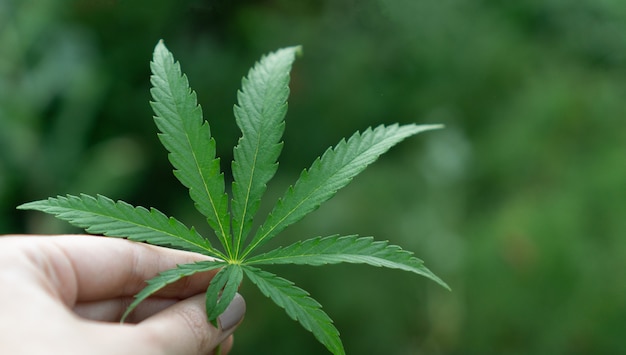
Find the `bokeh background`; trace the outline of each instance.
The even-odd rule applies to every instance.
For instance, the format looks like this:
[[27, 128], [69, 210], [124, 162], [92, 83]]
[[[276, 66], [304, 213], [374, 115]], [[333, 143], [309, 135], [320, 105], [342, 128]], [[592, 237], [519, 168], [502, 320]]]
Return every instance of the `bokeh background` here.
[[[517, 1], [461, 0], [304, 0], [226, 1], [0, 0], [0, 233], [41, 233], [78, 232], [42, 214], [14, 210], [19, 203], [58, 194], [99, 193], [138, 205], [152, 206], [206, 231], [174, 176], [156, 136], [149, 104], [149, 62], [154, 45], [162, 38], [180, 61], [211, 124], [226, 175], [238, 135], [231, 111], [242, 76], [262, 54], [287, 45], [302, 44], [305, 55], [297, 60], [292, 75], [290, 104], [279, 173], [269, 187], [267, 208], [314, 158], [344, 137], [378, 123], [445, 123], [447, 129], [416, 136], [396, 147], [319, 210], [286, 231], [275, 243], [290, 243], [298, 239], [334, 233], [372, 235], [412, 250], [453, 288], [449, 293], [428, 280], [401, 272], [354, 265], [311, 267], [277, 267], [272, 269], [311, 292], [335, 321], [350, 354], [626, 354], [626, 49], [626, 3], [620, 0], [521, 0]], [[324, 348], [247, 283], [241, 287], [248, 303], [247, 317], [237, 334], [234, 354], [323, 354]]]

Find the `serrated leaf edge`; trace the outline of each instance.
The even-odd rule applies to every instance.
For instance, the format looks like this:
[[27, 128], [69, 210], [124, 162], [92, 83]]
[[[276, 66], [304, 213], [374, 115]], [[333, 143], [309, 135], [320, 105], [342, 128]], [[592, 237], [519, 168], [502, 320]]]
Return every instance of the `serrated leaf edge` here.
[[[83, 228], [89, 233], [93, 234], [102, 233], [107, 236], [124, 238], [169, 247], [176, 246], [181, 248], [180, 241], [192, 246], [187, 248], [213, 257], [224, 258], [224, 254], [211, 246], [210, 242], [197, 233], [193, 227], [189, 228], [173, 217], [169, 217], [153, 207], [149, 210], [140, 206], [136, 207], [121, 200], [115, 201], [103, 195], [90, 196], [84, 193], [77, 196], [71, 195], [52, 197], [47, 199], [25, 203], [16, 208], [23, 210], [27, 209], [36, 210], [54, 215], [58, 218], [78, 227]], [[140, 237], [138, 233], [115, 233], [107, 232], [103, 226], [105, 222], [88, 225], [79, 221], [86, 218], [88, 214], [98, 216], [104, 219], [108, 219], [146, 229], [158, 234], [173, 238], [167, 244], [155, 242], [153, 238], [144, 236]], [[178, 234], [162, 229], [157, 225], [151, 224], [151, 220], [146, 218], [160, 219], [159, 223], [164, 223], [174, 228], [181, 228], [200, 239], [205, 244], [199, 244], [187, 238], [183, 238]], [[126, 220], [112, 214], [106, 214], [102, 211], [111, 208], [117, 213], [128, 216]], [[68, 214], [73, 213], [86, 214], [82, 216], [70, 218]], [[95, 204], [101, 209], [95, 210], [90, 208], [88, 204]], [[75, 205], [74, 207], [57, 205], [66, 203]], [[79, 209], [76, 205], [82, 205], [84, 209]], [[129, 217], [129, 213], [134, 214]], [[60, 209], [65, 211], [58, 211]]]
[[[345, 351], [343, 345], [339, 336], [339, 332], [333, 324], [332, 319], [322, 310], [322, 306], [304, 290], [298, 287], [292, 282], [276, 275], [261, 269], [243, 264], [242, 268], [248, 279], [255, 284], [264, 295], [272, 300], [275, 304], [284, 309], [290, 318], [299, 322], [304, 328], [312, 333], [318, 341], [324, 345], [330, 352], [336, 355], [345, 355]], [[305, 306], [299, 303], [306, 303], [306, 308]], [[286, 291], [292, 292], [288, 295]], [[280, 283], [280, 287], [276, 285]], [[301, 314], [296, 310], [300, 310]]]
[[121, 318], [120, 322], [123, 323], [130, 314], [139, 304], [152, 295], [167, 286], [183, 278], [200, 272], [204, 272], [216, 269], [226, 265], [223, 261], [209, 260], [197, 262], [177, 265], [175, 268], [164, 271], [160, 273], [156, 276], [146, 281], [148, 285], [135, 295], [134, 300], [125, 311]]
[[[151, 104], [155, 114], [154, 121], [161, 132], [159, 136], [162, 143], [169, 153], [168, 158], [175, 169], [174, 174], [182, 184], [188, 188], [196, 209], [206, 217], [209, 224], [214, 230], [218, 239], [230, 257], [233, 255], [230, 240], [230, 222], [228, 206], [228, 197], [225, 192], [223, 175], [219, 168], [219, 158], [215, 158], [215, 142], [210, 133], [210, 127], [207, 121], [202, 118], [202, 109], [197, 103], [196, 94], [190, 87], [187, 77], [182, 71], [179, 63], [161, 40], [155, 47], [151, 68], [152, 73], [151, 80], [152, 85], [151, 92], [154, 100]], [[195, 144], [209, 144], [214, 156], [206, 158], [211, 161], [206, 167], [198, 161], [198, 152], [194, 149]], [[193, 134], [204, 132], [208, 138], [207, 142], [197, 142], [192, 140], [187, 126], [190, 122], [196, 124]], [[177, 150], [175, 145], [168, 143], [168, 139], [174, 142], [180, 138], [175, 133], [176, 128], [182, 132], [186, 142], [185, 151], [181, 152]], [[170, 103], [176, 107], [182, 105], [188, 108], [191, 114], [196, 114], [196, 117], [186, 117], [180, 112], [171, 110]], [[176, 101], [176, 96], [181, 94], [172, 90], [174, 84], [182, 85], [185, 91], [184, 100], [180, 102]], [[219, 184], [217, 192], [208, 186], [207, 182], [212, 179], [217, 179]], [[205, 175], [204, 170], [210, 165], [217, 173], [209, 176]], [[161, 92], [170, 102], [162, 101], [157, 92]], [[192, 173], [186, 176], [180, 172], [189, 168]], [[192, 166], [184, 162], [185, 158], [193, 160]], [[162, 109], [168, 112], [172, 117], [168, 119]], [[203, 207], [206, 202], [211, 206], [208, 208]], [[174, 77], [170, 83], [170, 76]], [[199, 185], [203, 188], [196, 189]]]
[[[404, 125], [393, 124], [388, 126], [380, 125], [375, 128], [369, 128], [362, 132], [357, 131], [347, 140], [343, 139], [336, 145], [327, 149], [323, 155], [315, 160], [309, 169], [304, 170], [294, 185], [290, 186], [284, 196], [280, 198], [266, 219], [243, 252], [242, 258], [246, 258], [252, 251], [264, 244], [290, 225], [298, 221], [306, 215], [316, 209], [323, 203], [334, 196], [339, 190], [349, 184], [351, 180], [391, 148], [405, 139], [411, 136], [425, 131], [442, 128], [442, 125], [418, 125], [414, 124]], [[294, 207], [283, 213], [281, 209], [287, 202]], [[299, 188], [309, 193], [305, 196], [296, 198]], [[319, 194], [320, 189], [329, 188], [332, 189]], [[311, 180], [313, 174], [323, 177]], [[303, 210], [295, 214], [301, 206], [306, 206]], [[337, 166], [332, 165], [336, 160], [341, 160]], [[350, 151], [357, 148], [357, 153]], [[365, 144], [373, 140], [373, 144]], [[342, 161], [349, 157], [348, 161]]]
[[317, 237], [296, 242], [288, 246], [282, 247], [251, 257], [245, 261], [245, 265], [257, 265], [290, 264], [316, 266], [341, 263], [364, 264], [376, 267], [381, 267], [406, 271], [421, 275], [428, 278], [449, 290], [449, 286], [442, 280], [425, 267], [422, 260], [414, 256], [412, 252], [404, 250], [399, 246], [390, 244], [386, 241], [377, 241], [372, 237], [361, 237], [354, 235], [343, 236], [334, 235], [325, 237]]

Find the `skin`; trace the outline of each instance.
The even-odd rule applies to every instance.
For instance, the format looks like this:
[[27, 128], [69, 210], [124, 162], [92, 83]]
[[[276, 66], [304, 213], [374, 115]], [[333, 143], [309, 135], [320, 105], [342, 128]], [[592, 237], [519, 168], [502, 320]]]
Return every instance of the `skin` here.
[[203, 293], [216, 271], [201, 273], [185, 278], [165, 288], [138, 306], [123, 325], [118, 321], [135, 294], [145, 286], [145, 280], [179, 264], [207, 260], [206, 256], [117, 239], [92, 236], [2, 236], [0, 240], [0, 353], [5, 354], [170, 354], [174, 355], [212, 354], [220, 343], [222, 354], [227, 354], [232, 345], [232, 333], [243, 318], [245, 304], [231, 314], [231, 328], [224, 330], [216, 329], [206, 319]]

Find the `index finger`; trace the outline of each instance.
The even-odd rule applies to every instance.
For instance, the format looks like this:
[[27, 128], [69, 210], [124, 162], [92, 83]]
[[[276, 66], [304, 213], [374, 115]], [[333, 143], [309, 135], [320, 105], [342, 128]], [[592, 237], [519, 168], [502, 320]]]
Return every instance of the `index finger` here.
[[[42, 280], [48, 280], [52, 287], [67, 304], [128, 296], [134, 295], [146, 286], [145, 280], [152, 278], [162, 271], [173, 268], [178, 264], [183, 264], [210, 259], [200, 254], [176, 250], [128, 241], [123, 239], [77, 235], [59, 236], [7, 237], [2, 238], [3, 242], [13, 243], [36, 268], [44, 273]], [[196, 274], [183, 279], [160, 292], [160, 297], [185, 298], [203, 291], [208, 285], [216, 271]]]

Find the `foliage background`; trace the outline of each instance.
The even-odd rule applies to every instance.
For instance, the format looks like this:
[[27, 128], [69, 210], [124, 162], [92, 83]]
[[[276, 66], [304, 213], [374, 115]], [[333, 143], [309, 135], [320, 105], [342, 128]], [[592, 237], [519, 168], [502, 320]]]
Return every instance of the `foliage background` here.
[[[619, 0], [522, 0], [518, 1], [438, 0], [304, 0], [224, 1], [0, 0], [0, 233], [76, 232], [42, 214], [15, 211], [16, 204], [64, 193], [100, 193], [136, 204], [156, 207], [191, 224], [202, 225], [184, 191], [174, 179], [150, 117], [148, 64], [154, 46], [161, 37], [181, 62], [213, 128], [226, 176], [238, 134], [231, 112], [241, 78], [260, 55], [286, 45], [303, 44], [305, 55], [295, 63], [281, 168], [269, 191], [279, 195], [322, 150], [355, 130], [382, 123], [445, 123], [448, 129], [415, 137], [394, 149], [314, 214], [288, 230], [277, 242], [333, 233], [372, 235], [412, 250], [453, 287], [453, 293], [401, 272], [346, 265], [318, 268], [291, 267], [278, 270], [317, 298], [337, 324], [349, 354], [581, 354], [622, 352], [626, 321], [626, 54], [626, 4]], [[320, 354], [323, 347], [245, 283], [242, 289], [248, 303], [248, 316], [237, 335], [235, 354], [270, 352], [274, 354]]]

